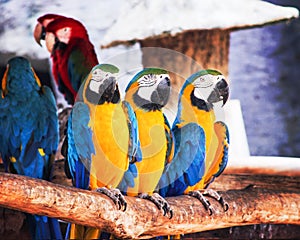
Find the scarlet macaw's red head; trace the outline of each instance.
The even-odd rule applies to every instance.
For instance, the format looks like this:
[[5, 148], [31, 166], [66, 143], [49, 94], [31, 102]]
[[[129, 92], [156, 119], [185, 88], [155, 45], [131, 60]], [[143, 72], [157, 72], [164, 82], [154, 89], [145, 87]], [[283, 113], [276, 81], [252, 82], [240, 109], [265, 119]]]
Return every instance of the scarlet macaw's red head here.
[[72, 18], [59, 18], [49, 23], [46, 28], [46, 34], [45, 38], [47, 49], [48, 47], [49, 52], [52, 52], [53, 47], [56, 42], [58, 41], [64, 44], [69, 44], [70, 40], [75, 38], [88, 39], [88, 34], [86, 29], [83, 24], [79, 22], [79, 21]]
[[33, 34], [36, 42], [41, 46], [41, 40], [45, 40], [46, 31], [45, 29], [48, 25], [51, 22], [57, 19], [62, 18], [67, 18], [61, 15], [55, 14], [45, 14], [37, 19], [38, 22], [35, 27]]

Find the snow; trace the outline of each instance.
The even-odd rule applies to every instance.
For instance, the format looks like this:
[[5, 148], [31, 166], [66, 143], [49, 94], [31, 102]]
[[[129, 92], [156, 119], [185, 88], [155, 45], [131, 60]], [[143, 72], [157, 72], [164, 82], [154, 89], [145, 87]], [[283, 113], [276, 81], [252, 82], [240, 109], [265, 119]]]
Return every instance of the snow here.
[[[208, 1], [200, 0], [167, 0], [163, 1], [157, 0], [132, 0], [128, 1], [114, 0], [104, 0], [100, 1], [94, 0], [80, 1], [66, 0], [62, 1], [58, 0], [49, 1], [37, 0], [20, 1], [18, 0], [1, 0], [0, 5], [1, 18], [0, 21], [0, 52], [5, 53], [16, 53], [20, 55], [26, 55], [33, 58], [42, 59], [48, 58], [49, 54], [45, 49], [41, 49], [34, 41], [32, 33], [38, 17], [47, 13], [55, 13], [75, 18], [82, 22], [88, 30], [91, 40], [94, 44], [97, 53], [101, 58], [106, 59], [111, 52], [102, 51], [99, 45], [104, 45], [116, 40], [120, 40], [141, 39], [149, 36], [158, 35], [163, 32], [169, 32], [174, 34], [183, 30], [205, 28], [230, 28], [234, 26], [241, 27], [251, 25], [259, 25], [267, 22], [290, 18], [299, 16], [296, 8], [276, 6], [266, 2], [254, 0], [212, 0]], [[126, 48], [119, 47], [116, 52], [125, 51]]]
[[169, 33], [173, 35], [185, 30], [204, 29], [211, 29], [218, 28], [222, 29], [241, 28], [252, 26], [256, 26], [271, 22], [298, 17], [298, 10], [295, 8], [278, 6], [267, 2], [256, 0], [209, 0], [176, 0], [178, 1], [167, 0], [163, 1], [159, 0], [142, 0], [140, 1], [135, 1], [123, 6], [120, 16], [114, 25], [110, 28], [102, 41], [104, 46], [114, 41], [121, 41], [143, 39], [152, 36], [156, 36], [162, 33]]
[[47, 13], [55, 13], [74, 18], [82, 22], [88, 30], [90, 38], [93, 43], [98, 54], [100, 55], [100, 42], [108, 28], [113, 24], [117, 17], [122, 4], [120, 0], [104, 0], [100, 1], [94, 0], [79, 1], [67, 0], [62, 1], [58, 0], [49, 1], [37, 0], [19, 1], [21, 0], [10, 0], [6, 1], [0, 1], [0, 10], [1, 14], [0, 25], [0, 52], [5, 53], [16, 53], [19, 55], [26, 55], [32, 58], [42, 59], [49, 58], [49, 54], [46, 50], [46, 48], [42, 49], [34, 40], [33, 35], [34, 28], [37, 22], [37, 18]]

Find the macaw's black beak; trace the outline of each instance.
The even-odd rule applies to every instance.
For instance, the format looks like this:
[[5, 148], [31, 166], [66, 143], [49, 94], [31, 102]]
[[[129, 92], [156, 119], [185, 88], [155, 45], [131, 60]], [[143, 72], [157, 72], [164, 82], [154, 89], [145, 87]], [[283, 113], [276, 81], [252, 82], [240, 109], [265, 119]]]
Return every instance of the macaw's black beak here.
[[101, 88], [99, 90], [99, 96], [101, 96], [107, 100], [111, 98], [113, 98], [112, 97], [114, 93], [117, 81], [115, 77], [110, 77], [106, 79], [105, 79], [101, 85]]
[[169, 77], [165, 77], [165, 79], [164, 79], [157, 85], [157, 89], [152, 93], [151, 98], [151, 102], [159, 105], [162, 107], [166, 105], [168, 101], [170, 93], [170, 79]]
[[229, 95], [229, 88], [228, 84], [225, 79], [221, 79], [216, 85], [215, 87], [209, 96], [207, 100], [211, 103], [215, 103], [221, 101], [223, 101], [223, 106], [224, 106], [228, 99]]
[[[97, 87], [99, 87], [97, 92], [93, 91], [90, 90], [90, 87], [87, 87], [86, 92], [85, 94], [88, 101], [94, 104], [102, 104], [105, 102], [111, 102], [114, 97], [116, 88], [118, 91], [117, 86], [117, 82], [115, 77], [111, 77], [106, 79]], [[92, 79], [91, 80], [89, 84], [91, 84], [92, 81], [97, 81]]]

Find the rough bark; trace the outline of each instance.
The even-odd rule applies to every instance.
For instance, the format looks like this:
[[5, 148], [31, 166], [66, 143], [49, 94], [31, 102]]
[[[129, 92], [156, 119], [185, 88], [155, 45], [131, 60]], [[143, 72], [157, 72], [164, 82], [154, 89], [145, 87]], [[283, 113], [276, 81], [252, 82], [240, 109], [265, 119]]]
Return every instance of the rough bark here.
[[230, 206], [226, 214], [215, 200], [209, 199], [215, 210], [213, 215], [209, 216], [198, 200], [188, 196], [183, 196], [167, 198], [174, 211], [174, 216], [171, 220], [166, 217], [152, 204], [145, 200], [130, 197], [126, 197], [128, 207], [125, 212], [118, 210], [111, 200], [102, 194], [68, 187], [22, 176], [4, 173], [0, 173], [0, 206], [36, 214], [45, 215], [80, 224], [100, 228], [122, 238], [145, 238], [162, 235], [189, 233], [235, 226], [263, 223], [269, 223], [300, 224], [300, 210], [299, 178], [277, 179], [281, 186], [290, 185], [287, 189], [283, 187], [279, 188], [270, 181], [266, 181], [266, 175], [263, 180], [267, 184], [271, 183], [274, 188], [255, 188], [261, 185], [255, 184], [240, 190], [229, 190], [221, 193]]

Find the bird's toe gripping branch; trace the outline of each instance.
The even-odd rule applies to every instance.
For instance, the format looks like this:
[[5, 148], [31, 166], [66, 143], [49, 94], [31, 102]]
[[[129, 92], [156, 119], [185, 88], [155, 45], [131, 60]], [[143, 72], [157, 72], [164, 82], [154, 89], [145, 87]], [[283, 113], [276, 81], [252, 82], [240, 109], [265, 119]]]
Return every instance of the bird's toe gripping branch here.
[[119, 189], [109, 189], [105, 187], [101, 187], [103, 188], [98, 188], [97, 187], [96, 192], [104, 194], [110, 198], [115, 204], [116, 205], [117, 205], [119, 210], [125, 211], [127, 208], [127, 203], [124, 197], [120, 191]]
[[208, 196], [213, 198], [218, 201], [221, 205], [224, 211], [226, 212], [229, 208], [229, 204], [225, 201], [223, 197], [218, 194], [215, 190], [211, 189], [206, 189], [203, 193], [204, 196]]
[[202, 203], [205, 208], [209, 213], [209, 215], [212, 215], [213, 211], [213, 208], [210, 203], [205, 196], [211, 197], [212, 198], [216, 200], [221, 204], [224, 211], [226, 212], [229, 208], [229, 204], [225, 201], [223, 197], [218, 194], [215, 190], [209, 189], [207, 189], [202, 192], [198, 191], [192, 191], [187, 195], [189, 195], [196, 198]]
[[203, 204], [204, 208], [208, 211], [209, 215], [212, 215], [213, 211], [213, 208], [210, 203], [204, 196], [201, 192], [196, 190], [197, 191], [190, 191], [188, 194], [188, 195], [196, 198]]
[[164, 216], [168, 215], [170, 219], [173, 217], [173, 211], [171, 207], [167, 201], [161, 196], [157, 193], [154, 193], [151, 195], [144, 193], [142, 193], [138, 195], [138, 197], [144, 199], [149, 200], [155, 204], [159, 210], [163, 210], [163, 214]]

